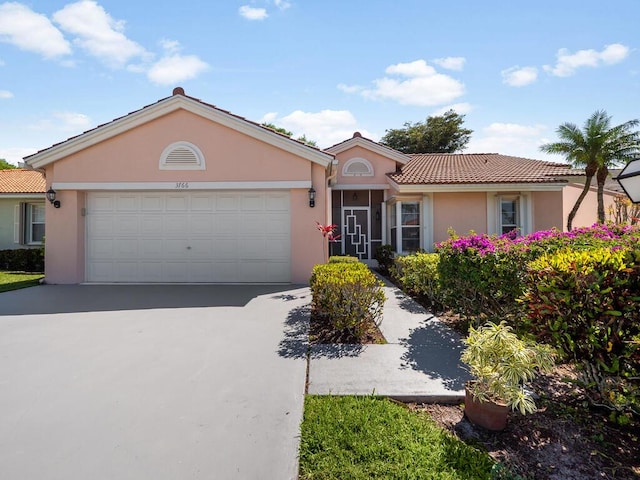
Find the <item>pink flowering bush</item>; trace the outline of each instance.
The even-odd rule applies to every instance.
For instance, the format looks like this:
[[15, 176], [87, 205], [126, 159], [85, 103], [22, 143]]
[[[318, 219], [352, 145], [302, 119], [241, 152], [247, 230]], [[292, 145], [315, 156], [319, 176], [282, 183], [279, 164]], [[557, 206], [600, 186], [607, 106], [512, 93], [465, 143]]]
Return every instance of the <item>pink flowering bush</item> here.
[[[601, 224], [565, 232], [553, 229], [515, 237], [511, 234], [499, 236], [482, 234], [454, 237], [437, 245], [437, 251], [440, 255], [438, 270], [440, 282], [440, 292], [444, 305], [463, 316], [486, 317], [492, 319], [519, 318], [524, 312], [523, 305], [517, 301], [524, 293], [527, 264], [542, 255], [552, 253], [564, 248], [583, 250], [598, 248], [620, 249], [640, 245], [640, 226]], [[478, 318], [478, 323], [483, 323], [484, 318]]]

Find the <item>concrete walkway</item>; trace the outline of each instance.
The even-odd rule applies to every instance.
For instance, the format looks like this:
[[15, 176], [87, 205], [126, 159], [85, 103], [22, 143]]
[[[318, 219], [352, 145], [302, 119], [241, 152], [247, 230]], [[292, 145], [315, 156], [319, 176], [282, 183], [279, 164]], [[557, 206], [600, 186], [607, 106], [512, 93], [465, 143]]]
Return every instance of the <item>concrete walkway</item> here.
[[400, 290], [387, 283], [385, 287], [386, 300], [383, 320], [380, 328], [388, 343], [384, 345], [316, 345], [311, 347], [308, 389], [308, 394], [357, 395], [373, 394], [391, 397], [403, 401], [455, 403], [464, 399], [464, 383], [470, 378], [459, 359], [463, 346], [458, 335]]

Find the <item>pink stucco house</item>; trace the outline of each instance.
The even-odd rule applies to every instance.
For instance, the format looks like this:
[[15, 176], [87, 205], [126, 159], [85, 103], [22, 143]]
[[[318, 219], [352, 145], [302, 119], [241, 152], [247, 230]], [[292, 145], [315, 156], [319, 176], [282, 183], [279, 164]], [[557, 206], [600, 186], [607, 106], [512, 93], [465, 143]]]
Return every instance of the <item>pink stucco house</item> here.
[[[50, 283], [117, 282], [140, 283], [257, 283], [262, 282], [307, 283], [312, 266], [323, 261], [325, 244], [315, 224], [336, 223], [342, 239], [331, 247], [334, 252], [354, 255], [372, 263], [376, 247], [389, 242], [399, 252], [433, 248], [433, 243], [446, 239], [448, 230], [498, 233], [518, 228], [524, 233], [563, 225], [584, 180], [580, 173], [565, 165], [493, 154], [405, 155], [354, 133], [353, 137], [323, 151], [299, 142], [185, 94], [180, 87], [169, 97], [25, 158], [28, 167], [45, 172], [48, 189], [54, 190], [59, 209], [51, 202], [46, 204], [46, 280]], [[595, 192], [591, 192], [574, 225], [586, 225], [595, 222]]]

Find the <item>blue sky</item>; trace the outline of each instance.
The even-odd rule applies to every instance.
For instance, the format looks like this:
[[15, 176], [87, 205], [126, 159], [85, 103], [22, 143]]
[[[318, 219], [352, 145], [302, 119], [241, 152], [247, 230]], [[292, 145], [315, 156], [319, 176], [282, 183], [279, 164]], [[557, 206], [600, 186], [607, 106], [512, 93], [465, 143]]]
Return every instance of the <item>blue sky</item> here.
[[187, 94], [257, 122], [268, 121], [315, 140], [324, 148], [350, 137], [355, 130], [376, 141], [388, 130], [452, 108], [466, 116], [465, 125], [475, 131], [466, 151], [499, 153], [559, 161], [563, 158], [539, 153], [539, 144], [555, 140], [555, 128], [565, 121], [581, 125], [594, 110], [605, 109], [617, 124], [640, 117], [639, 0], [622, 0], [454, 1], [407, 0], [381, 1], [240, 0], [164, 2], [109, 0], [0, 2], [0, 156], [16, 164], [22, 157], [170, 95], [174, 86], [182, 86]]

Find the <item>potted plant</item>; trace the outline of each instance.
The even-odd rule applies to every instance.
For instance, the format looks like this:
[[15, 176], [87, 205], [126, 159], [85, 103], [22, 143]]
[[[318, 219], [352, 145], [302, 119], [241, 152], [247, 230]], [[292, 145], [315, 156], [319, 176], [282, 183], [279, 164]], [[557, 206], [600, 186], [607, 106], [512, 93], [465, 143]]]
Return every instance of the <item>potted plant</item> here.
[[460, 359], [469, 366], [470, 372], [475, 378], [466, 384], [465, 414], [470, 421], [485, 428], [498, 431], [505, 428], [509, 408], [525, 414], [536, 412], [536, 407], [530, 392], [525, 389], [526, 383], [532, 380], [538, 371], [550, 371], [554, 365], [553, 352], [549, 347], [520, 339], [504, 321], [498, 324], [490, 322], [476, 329], [471, 326], [469, 335], [464, 341], [466, 347]]

